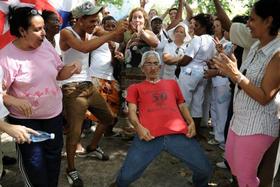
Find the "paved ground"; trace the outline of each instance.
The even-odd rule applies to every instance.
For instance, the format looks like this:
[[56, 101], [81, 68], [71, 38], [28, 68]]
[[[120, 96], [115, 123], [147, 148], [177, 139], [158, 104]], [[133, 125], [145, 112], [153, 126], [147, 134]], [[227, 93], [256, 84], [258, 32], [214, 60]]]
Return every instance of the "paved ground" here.
[[[114, 179], [123, 161], [129, 146], [131, 142], [120, 137], [116, 138], [104, 138], [100, 146], [110, 155], [110, 160], [105, 162], [93, 159], [94, 158], [76, 158], [76, 167], [80, 173], [84, 181], [85, 187], [108, 187], [109, 185]], [[166, 153], [162, 153], [150, 166], [145, 172], [141, 178], [130, 186], [135, 187], [151, 187], [149, 186], [158, 187], [191, 187], [190, 178], [191, 174], [189, 170], [178, 160]], [[205, 141], [200, 142], [206, 151], [206, 153], [212, 162], [215, 169], [213, 177], [211, 181], [213, 186], [218, 186], [225, 187], [230, 186], [229, 182], [230, 174], [226, 169], [220, 169], [215, 167], [215, 163], [222, 160], [222, 150], [215, 146], [208, 145]], [[24, 186], [21, 179], [21, 176], [16, 165], [6, 168], [7, 174], [0, 183], [4, 187], [20, 187]], [[5, 138], [4, 142], [1, 146], [7, 155], [15, 156], [15, 152], [14, 145], [10, 139]], [[63, 157], [62, 161], [59, 187], [68, 187], [69, 185], [65, 177], [66, 161], [65, 157]], [[81, 140], [84, 146], [89, 143], [92, 134], [90, 134]], [[278, 174], [275, 186], [280, 186], [279, 173]], [[204, 130], [204, 134], [208, 134], [209, 129], [205, 128]], [[127, 123], [123, 118], [120, 125]], [[118, 127], [116, 130], [120, 130]]]

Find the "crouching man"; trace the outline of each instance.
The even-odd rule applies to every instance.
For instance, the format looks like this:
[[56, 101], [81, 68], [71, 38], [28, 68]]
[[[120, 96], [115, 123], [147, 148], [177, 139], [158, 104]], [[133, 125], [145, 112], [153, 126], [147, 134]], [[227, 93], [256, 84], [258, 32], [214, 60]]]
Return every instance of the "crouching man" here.
[[128, 89], [128, 94], [126, 99], [128, 103], [129, 111], [129, 120], [135, 128], [137, 133], [129, 150], [123, 165], [118, 174], [116, 181], [112, 186], [125, 187], [139, 178], [150, 163], [164, 150], [184, 162], [193, 173], [193, 184], [197, 187], [207, 187], [212, 173], [212, 168], [210, 163], [197, 141], [193, 138], [196, 134], [194, 122], [184, 102], [184, 99], [177, 83], [175, 80], [162, 80], [159, 78], [161, 65], [160, 64], [160, 58], [157, 52], [153, 51], [148, 51], [143, 54], [140, 66], [146, 77], [146, 80], [140, 83], [131, 85]]

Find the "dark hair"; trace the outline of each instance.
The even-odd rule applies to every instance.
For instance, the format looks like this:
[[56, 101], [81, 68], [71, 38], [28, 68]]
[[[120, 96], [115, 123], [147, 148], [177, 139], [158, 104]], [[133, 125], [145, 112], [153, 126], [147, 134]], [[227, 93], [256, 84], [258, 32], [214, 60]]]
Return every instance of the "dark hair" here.
[[42, 15], [43, 18], [45, 22], [50, 19], [50, 18], [52, 15], [56, 15], [56, 13], [52, 11], [47, 10], [43, 10]]
[[247, 15], [236, 15], [236, 16], [232, 18], [231, 22], [233, 22], [234, 24], [234, 22], [246, 24], [249, 18]]
[[38, 11], [36, 9], [29, 7], [13, 7], [9, 6], [8, 20], [10, 27], [10, 31], [11, 35], [18, 37], [22, 37], [20, 31], [19, 33], [19, 28], [22, 27], [26, 31], [31, 24], [31, 19], [35, 16], [36, 16], [40, 15]]
[[209, 14], [207, 14], [201, 13], [197, 15], [192, 18], [196, 20], [195, 21], [199, 22], [201, 26], [205, 27], [206, 28], [206, 32], [207, 34], [212, 35], [213, 33], [213, 19], [211, 15]]
[[174, 10], [178, 11], [178, 8], [174, 7], [172, 8], [170, 8], [168, 12], [170, 14], [171, 11]]
[[101, 23], [102, 23], [103, 26], [106, 22], [107, 21], [111, 20], [116, 22], [115, 18], [112, 16], [107, 16], [103, 18]]
[[271, 16], [273, 19], [269, 32], [269, 34], [274, 36], [277, 35], [280, 27], [280, 14], [279, 12], [280, 8], [280, 4], [279, 0], [259, 0], [254, 4], [253, 9], [257, 15], [261, 17], [263, 19], [265, 19]]

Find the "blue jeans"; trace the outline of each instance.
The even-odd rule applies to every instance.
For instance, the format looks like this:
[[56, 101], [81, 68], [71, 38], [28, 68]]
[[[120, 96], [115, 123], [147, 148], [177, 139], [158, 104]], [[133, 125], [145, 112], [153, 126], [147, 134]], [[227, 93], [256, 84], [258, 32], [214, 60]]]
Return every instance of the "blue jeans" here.
[[62, 117], [61, 113], [60, 115], [50, 119], [18, 119], [11, 117], [8, 118], [9, 122], [13, 124], [19, 124], [31, 128], [35, 130], [39, 130], [55, 134], [55, 139], [41, 142], [35, 143], [16, 144], [17, 151], [18, 157], [19, 168], [21, 172], [26, 186], [31, 187], [55, 187], [58, 185], [58, 181], [60, 169], [61, 159], [61, 153], [63, 145]]
[[118, 174], [116, 182], [118, 187], [127, 187], [131, 183], [138, 179], [144, 171], [148, 166], [161, 151], [165, 151], [169, 153], [177, 158], [181, 160], [192, 170], [193, 174], [193, 182], [195, 186], [200, 187], [204, 187], [208, 186], [208, 181], [210, 180], [212, 173], [212, 167], [208, 159], [204, 153], [202, 149], [196, 140], [188, 138], [183, 135], [167, 135], [165, 136], [158, 137], [148, 142], [141, 140], [136, 135], [135, 137], [122, 167]]

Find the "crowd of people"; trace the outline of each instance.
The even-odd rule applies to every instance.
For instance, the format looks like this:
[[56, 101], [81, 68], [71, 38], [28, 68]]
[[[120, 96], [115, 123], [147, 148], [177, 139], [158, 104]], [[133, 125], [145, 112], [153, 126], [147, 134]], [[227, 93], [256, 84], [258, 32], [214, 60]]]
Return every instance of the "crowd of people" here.
[[[147, 167], [161, 151], [165, 151], [184, 162], [193, 174], [193, 185], [197, 187], [207, 187], [213, 172], [213, 165], [228, 168], [232, 175], [233, 185], [243, 187], [273, 186], [273, 179], [278, 168], [275, 162], [279, 143], [280, 93], [280, 33], [279, 0], [260, 0], [254, 3], [249, 16], [237, 16], [230, 20], [219, 0], [212, 0], [216, 10], [216, 15], [205, 13], [194, 14], [187, 0], [178, 0], [178, 7], [172, 6], [161, 16], [154, 7], [147, 13], [144, 9], [145, 1], [141, 1], [141, 7], [133, 8], [126, 19], [117, 21], [105, 7], [95, 5], [95, 2], [87, 1], [73, 9], [71, 13], [71, 19], [62, 30], [59, 16], [55, 13], [47, 10], [39, 11], [31, 7], [10, 6], [8, 16], [10, 32], [16, 39], [0, 50], [0, 119], [0, 129], [15, 138], [18, 163], [23, 180], [26, 186], [54, 187], [58, 185], [63, 144], [63, 132], [66, 136], [65, 144], [67, 161], [66, 175], [70, 185], [77, 187], [84, 186], [83, 181], [75, 165], [75, 156], [78, 152], [81, 157], [94, 157], [103, 161], [110, 160], [109, 155], [99, 146], [103, 136], [115, 136], [114, 128], [120, 115], [128, 117], [134, 136], [132, 144], [112, 186], [125, 187], [139, 178]], [[216, 146], [225, 151], [225, 161], [220, 163], [211, 163], [199, 142], [207, 139], [200, 129], [211, 121], [213, 139], [207, 140], [208, 144]], [[80, 142], [86, 118], [94, 120], [96, 127], [90, 144], [84, 148]], [[38, 135], [38, 130], [56, 134], [54, 139], [36, 143], [30, 142], [30, 134]], [[187, 17], [183, 18], [184, 7]], [[169, 14], [169, 22], [164, 21]]]

